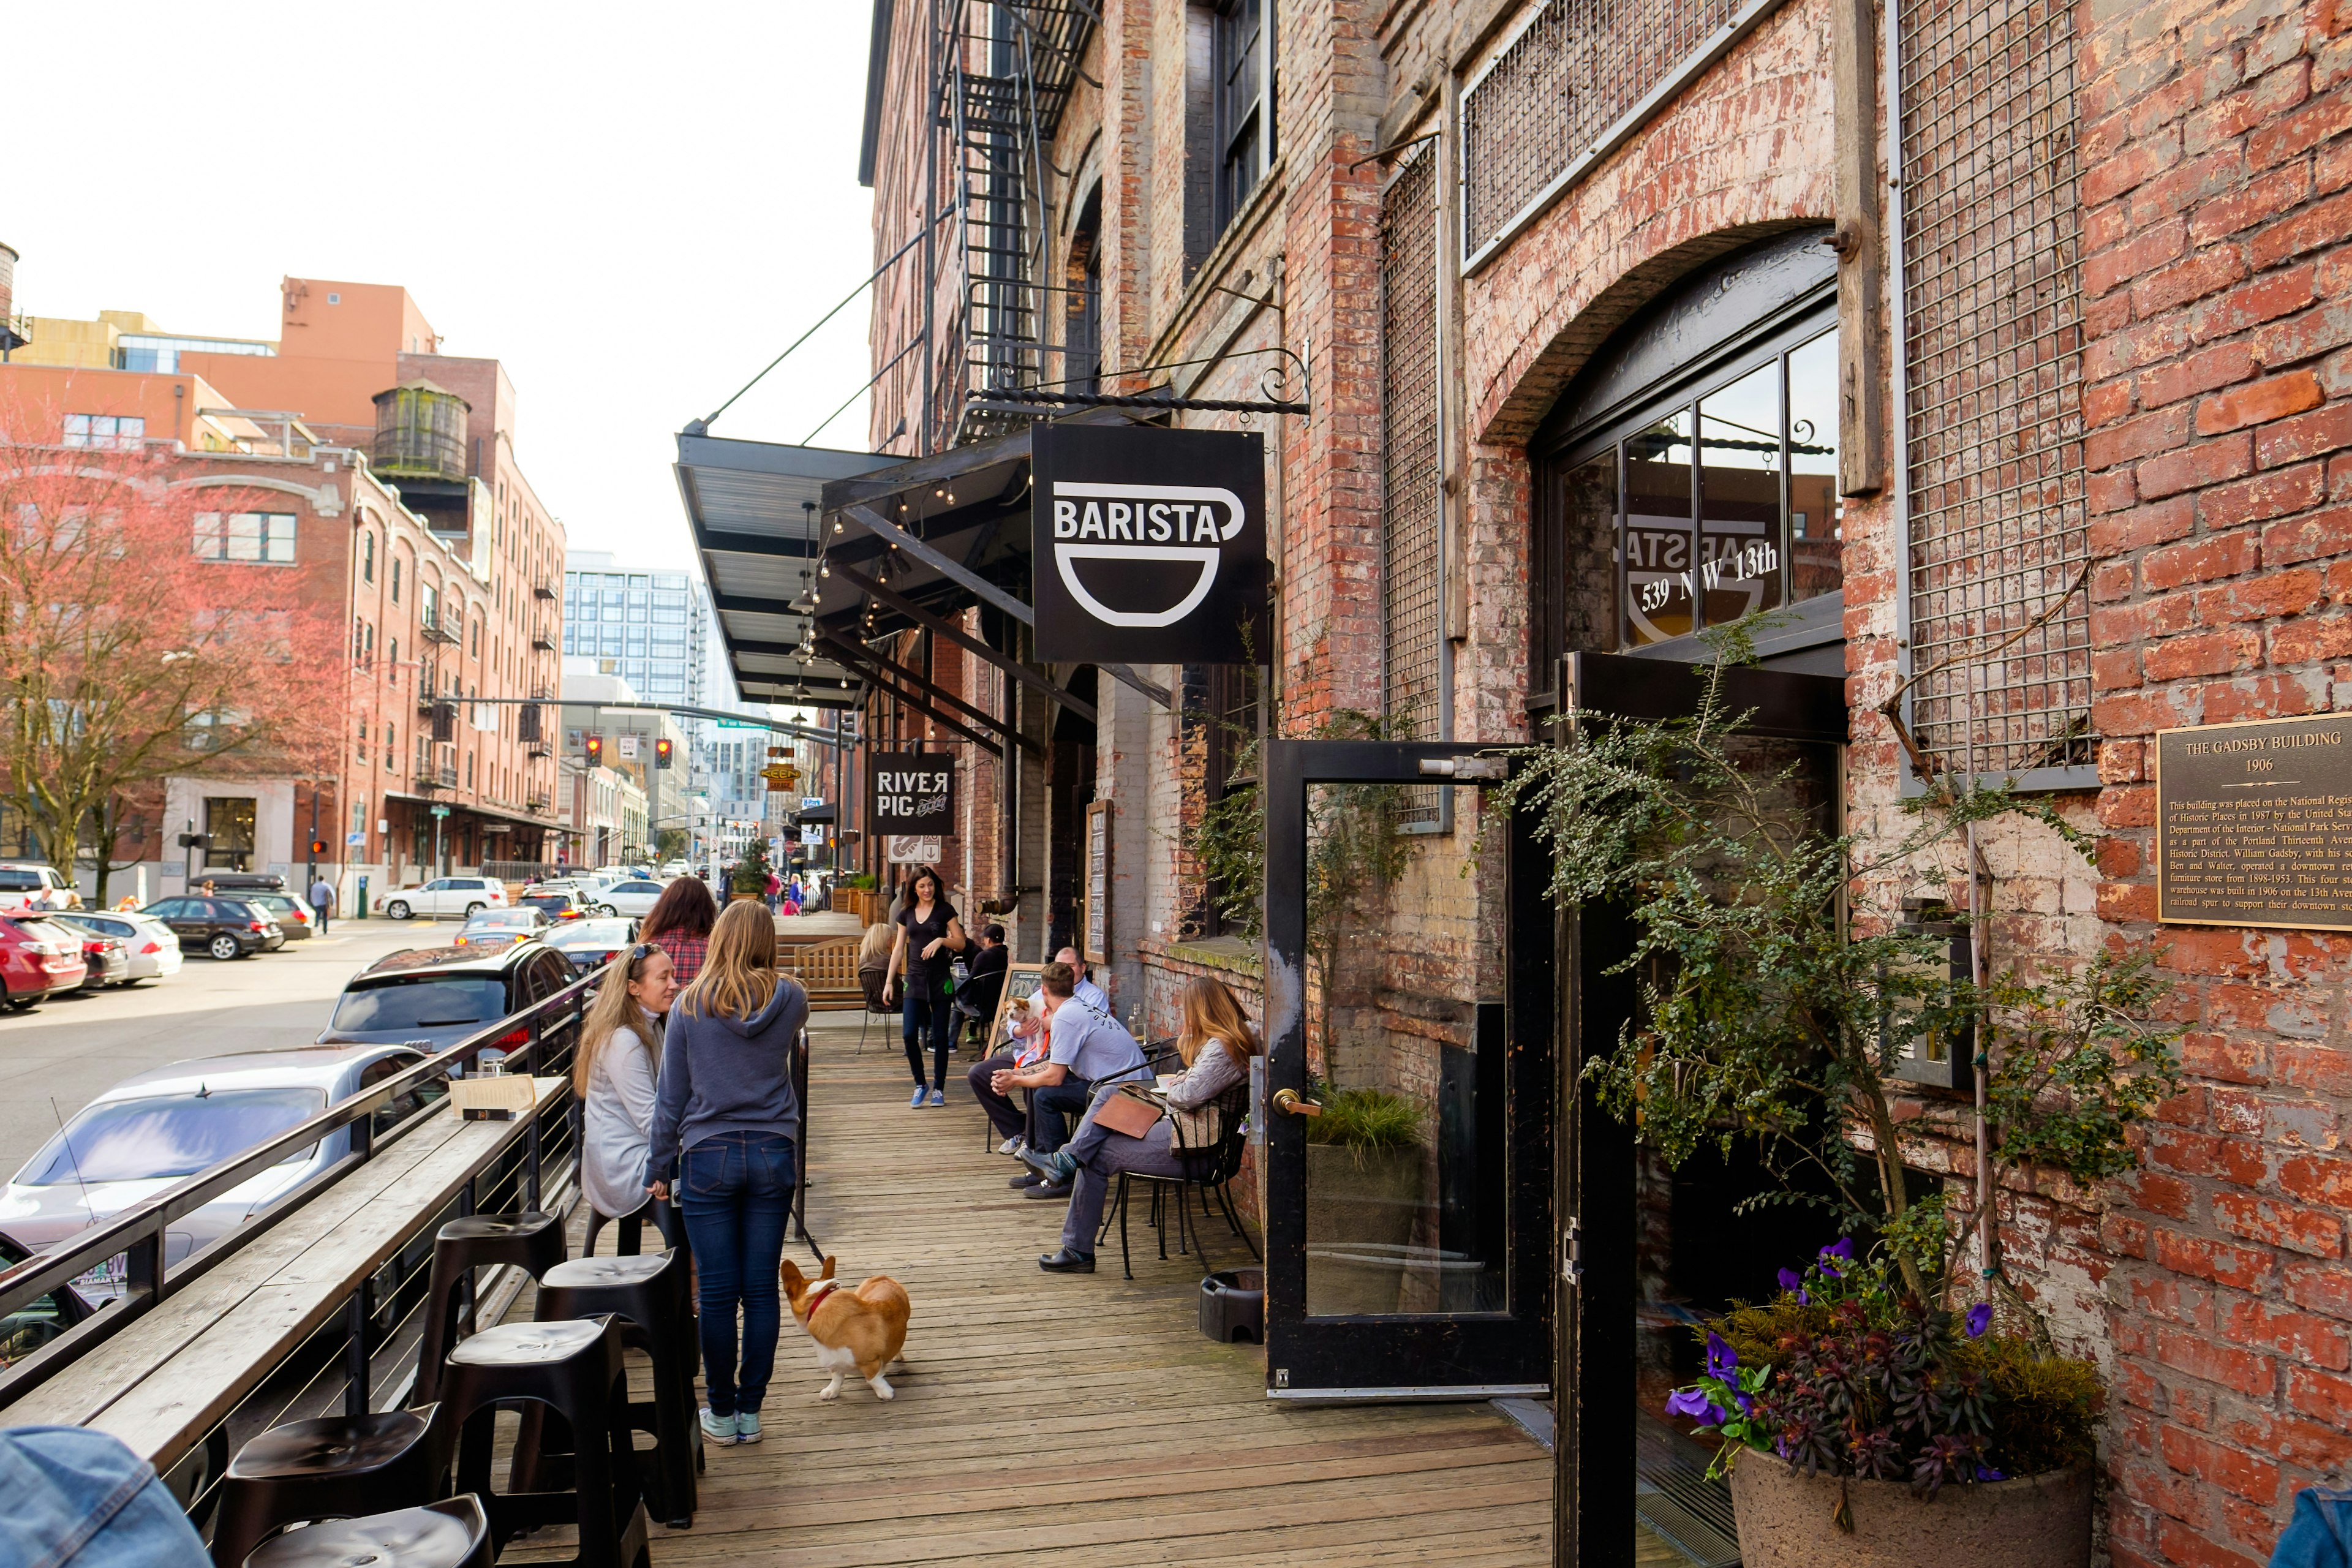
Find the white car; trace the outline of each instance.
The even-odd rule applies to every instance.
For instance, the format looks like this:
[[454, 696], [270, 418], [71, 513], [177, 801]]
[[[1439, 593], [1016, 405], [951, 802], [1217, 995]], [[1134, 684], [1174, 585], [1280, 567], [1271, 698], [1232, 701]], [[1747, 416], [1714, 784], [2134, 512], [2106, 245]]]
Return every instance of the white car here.
[[72, 883], [55, 868], [43, 863], [0, 863], [0, 911], [18, 911], [28, 909], [58, 910], [79, 906], [80, 899]]
[[62, 911], [49, 918], [86, 931], [121, 942], [130, 959], [126, 984], [178, 973], [185, 959], [176, 932], [166, 923], [138, 911]]
[[688, 874], [688, 867], [684, 860], [672, 860], [662, 865], [659, 868], [658, 875], [659, 879], [665, 880], [673, 879]]
[[386, 892], [378, 907], [388, 919], [405, 920], [415, 916], [469, 916], [480, 910], [505, 908], [509, 903], [503, 882], [495, 879], [460, 876], [436, 879], [422, 885]]
[[631, 879], [610, 885], [598, 897], [596, 901], [618, 915], [642, 919], [648, 914], [665, 889], [662, 883], [648, 879]]

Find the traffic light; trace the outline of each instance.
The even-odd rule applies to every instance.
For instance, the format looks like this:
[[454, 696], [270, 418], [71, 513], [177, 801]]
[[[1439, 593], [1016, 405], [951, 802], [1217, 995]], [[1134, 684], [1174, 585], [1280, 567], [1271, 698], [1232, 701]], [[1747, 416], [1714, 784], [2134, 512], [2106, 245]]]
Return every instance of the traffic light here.
[[655, 762], [657, 769], [668, 769], [673, 766], [674, 742], [666, 736], [655, 741]]
[[327, 854], [329, 847], [325, 839], [315, 839], [310, 842], [310, 851], [312, 858], [320, 858]]
[[585, 760], [591, 768], [601, 764], [604, 754], [604, 737], [599, 733], [593, 732], [586, 735], [584, 742]]

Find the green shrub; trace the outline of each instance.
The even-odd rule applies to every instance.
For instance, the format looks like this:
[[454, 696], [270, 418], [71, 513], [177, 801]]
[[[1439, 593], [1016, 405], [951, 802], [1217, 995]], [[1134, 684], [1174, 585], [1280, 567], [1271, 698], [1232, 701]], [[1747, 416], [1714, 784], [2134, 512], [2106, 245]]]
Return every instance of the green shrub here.
[[1416, 1106], [1402, 1097], [1374, 1089], [1349, 1089], [1322, 1093], [1323, 1114], [1308, 1121], [1308, 1142], [1342, 1146], [1360, 1151], [1411, 1147], [1422, 1143], [1422, 1116]]

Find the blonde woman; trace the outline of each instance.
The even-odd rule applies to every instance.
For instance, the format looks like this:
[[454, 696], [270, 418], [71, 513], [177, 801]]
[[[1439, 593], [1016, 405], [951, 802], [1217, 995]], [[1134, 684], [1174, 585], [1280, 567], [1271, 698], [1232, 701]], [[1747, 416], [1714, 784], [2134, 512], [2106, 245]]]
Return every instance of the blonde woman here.
[[573, 1067], [573, 1087], [583, 1106], [583, 1188], [591, 1206], [587, 1250], [593, 1254], [595, 1237], [606, 1223], [621, 1219], [620, 1251], [636, 1252], [643, 1215], [650, 1200], [655, 1223], [670, 1245], [677, 1245], [675, 1212], [667, 1202], [648, 1199], [644, 1178], [656, 1099], [656, 1076], [660, 1057], [660, 1019], [670, 1008], [678, 989], [670, 955], [652, 943], [640, 943], [603, 981], [583, 1024]]
[[[1096, 1263], [1092, 1250], [1112, 1173], [1120, 1171], [1172, 1178], [1185, 1173], [1172, 1149], [1172, 1128], [1165, 1116], [1139, 1139], [1097, 1125], [1094, 1110], [1117, 1086], [1108, 1085], [1098, 1092], [1075, 1136], [1064, 1147], [1048, 1154], [1024, 1148], [1019, 1156], [1050, 1184], [1071, 1183], [1071, 1196], [1059, 1251], [1040, 1257], [1040, 1268], [1053, 1273], [1092, 1273]], [[1163, 1099], [1180, 1110], [1200, 1108], [1248, 1078], [1250, 1062], [1263, 1047], [1231, 991], [1213, 978], [1197, 977], [1188, 983], [1182, 997], [1182, 1027], [1176, 1046], [1188, 1070], [1167, 1088]]]
[[[760, 1441], [759, 1410], [772, 1373], [781, 1320], [779, 1268], [793, 1196], [801, 1115], [791, 1076], [792, 1051], [808, 1014], [807, 994], [797, 981], [777, 973], [774, 917], [757, 900], [729, 905], [712, 930], [704, 967], [676, 1001], [666, 1034], [644, 1185], [657, 1198], [669, 1198], [672, 1163], [679, 1167], [676, 1193], [699, 1276], [700, 1339], [709, 1404], [700, 1414], [705, 1439], [717, 1444]], [[737, 1321], [742, 1319], [740, 1363]]]

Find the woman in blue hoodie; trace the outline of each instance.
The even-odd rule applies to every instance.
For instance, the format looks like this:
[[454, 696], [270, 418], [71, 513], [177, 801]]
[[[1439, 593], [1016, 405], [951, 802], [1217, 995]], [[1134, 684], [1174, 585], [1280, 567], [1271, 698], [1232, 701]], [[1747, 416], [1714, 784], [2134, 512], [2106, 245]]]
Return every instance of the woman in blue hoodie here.
[[[699, 1276], [700, 1340], [709, 1403], [700, 1415], [706, 1439], [718, 1444], [760, 1441], [759, 1409], [772, 1373], [781, 1321], [779, 1268], [793, 1198], [800, 1112], [792, 1081], [791, 1051], [809, 1013], [805, 991], [796, 980], [777, 973], [774, 919], [761, 902], [749, 900], [730, 905], [712, 930], [705, 966], [673, 1005], [661, 1064], [646, 1182], [656, 1197], [668, 1197], [671, 1163], [679, 1163], [677, 1198]], [[742, 1317], [740, 1368], [737, 1322]]]

